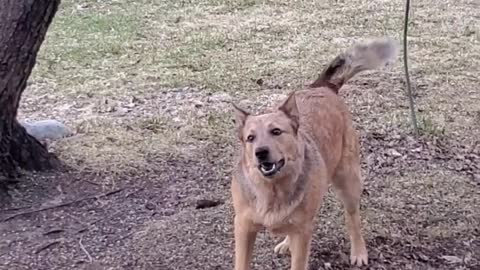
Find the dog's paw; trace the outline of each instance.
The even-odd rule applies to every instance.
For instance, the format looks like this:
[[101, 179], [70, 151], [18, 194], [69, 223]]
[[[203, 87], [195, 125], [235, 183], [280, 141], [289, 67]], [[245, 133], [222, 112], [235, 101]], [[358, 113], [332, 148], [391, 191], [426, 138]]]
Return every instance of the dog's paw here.
[[289, 245], [290, 243], [288, 235], [285, 239], [274, 248], [274, 252], [280, 254], [286, 254], [289, 250]]
[[351, 251], [350, 260], [351, 265], [357, 266], [361, 267], [359, 266], [367, 265], [368, 263], [368, 255], [367, 251], [365, 247], [361, 247], [363, 248], [358, 248], [357, 250], [353, 250]]

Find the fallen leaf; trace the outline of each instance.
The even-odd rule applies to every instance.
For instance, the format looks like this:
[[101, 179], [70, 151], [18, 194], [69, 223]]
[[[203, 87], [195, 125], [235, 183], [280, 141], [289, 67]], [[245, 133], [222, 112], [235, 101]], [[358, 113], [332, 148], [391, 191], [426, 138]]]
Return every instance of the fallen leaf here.
[[440, 257], [448, 262], [448, 263], [453, 264], [461, 263], [463, 262], [462, 258], [460, 258], [456, 256], [452, 256], [444, 255], [446, 256], [442, 256]]
[[397, 157], [401, 157], [403, 155], [396, 150], [392, 148], [391, 150], [390, 148], [388, 154], [391, 156]]

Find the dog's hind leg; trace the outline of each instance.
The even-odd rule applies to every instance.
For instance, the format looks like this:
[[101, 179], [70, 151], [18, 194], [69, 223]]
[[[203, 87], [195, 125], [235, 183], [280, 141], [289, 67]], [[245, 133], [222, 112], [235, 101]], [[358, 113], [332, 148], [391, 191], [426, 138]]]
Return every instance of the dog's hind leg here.
[[333, 185], [339, 198], [340, 198], [343, 203], [345, 210], [345, 216], [347, 229], [351, 244], [351, 252], [350, 259], [352, 265], [362, 266], [368, 264], [368, 256], [366, 246], [361, 231], [360, 204], [360, 198], [362, 191], [362, 185], [363, 185], [360, 173], [360, 167], [358, 157], [355, 155], [344, 155], [340, 165], [336, 172], [333, 181]]

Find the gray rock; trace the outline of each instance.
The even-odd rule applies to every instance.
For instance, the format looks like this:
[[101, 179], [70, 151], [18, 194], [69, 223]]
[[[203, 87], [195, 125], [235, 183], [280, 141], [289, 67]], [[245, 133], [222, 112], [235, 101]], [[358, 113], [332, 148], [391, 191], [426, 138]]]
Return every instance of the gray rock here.
[[72, 133], [67, 126], [60, 122], [56, 120], [39, 120], [41, 121], [28, 122], [24, 121], [20, 121], [20, 124], [26, 129], [27, 133], [36, 138], [37, 140], [42, 141], [46, 139], [50, 140], [54, 140], [66, 137], [72, 135]]

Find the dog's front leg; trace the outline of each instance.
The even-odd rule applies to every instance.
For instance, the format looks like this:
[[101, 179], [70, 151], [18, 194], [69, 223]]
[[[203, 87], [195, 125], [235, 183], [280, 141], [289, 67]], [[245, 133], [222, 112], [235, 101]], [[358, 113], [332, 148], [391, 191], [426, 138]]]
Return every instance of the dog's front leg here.
[[310, 250], [311, 241], [312, 235], [312, 231], [313, 230], [309, 229], [289, 235], [290, 244], [291, 260], [291, 270], [305, 270], [307, 269]]
[[254, 246], [257, 232], [254, 229], [251, 221], [245, 218], [236, 215], [234, 223], [235, 247], [235, 270], [249, 270]]

